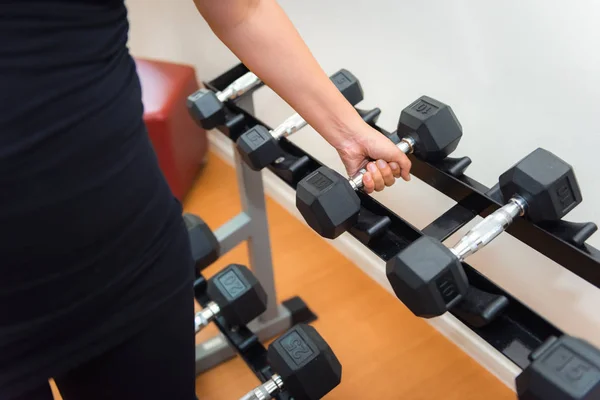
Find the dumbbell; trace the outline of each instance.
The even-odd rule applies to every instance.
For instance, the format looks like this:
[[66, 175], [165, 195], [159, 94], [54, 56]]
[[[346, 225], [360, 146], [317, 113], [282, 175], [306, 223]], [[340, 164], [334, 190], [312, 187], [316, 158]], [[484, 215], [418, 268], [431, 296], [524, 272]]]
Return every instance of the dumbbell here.
[[331, 348], [314, 327], [304, 324], [298, 324], [276, 339], [268, 348], [267, 355], [270, 366], [275, 373], [270, 380], [252, 390], [239, 400], [263, 400], [272, 399], [274, 395], [284, 390], [296, 400], [315, 400], [320, 399], [341, 383], [342, 366]]
[[265, 311], [267, 306], [267, 294], [253, 273], [245, 265], [231, 264], [208, 280], [207, 285], [207, 294], [211, 301], [200, 311], [195, 316], [196, 333], [205, 327], [218, 316], [223, 316], [230, 326], [237, 326], [246, 325]]
[[[349, 179], [344, 177], [330, 168], [323, 166], [301, 180], [297, 186], [296, 199], [296, 206], [310, 227], [325, 238], [334, 239], [356, 224], [360, 208], [360, 199], [355, 192], [363, 187], [363, 177], [367, 170], [363, 169]], [[443, 159], [455, 150], [462, 136], [462, 128], [452, 109], [448, 106], [427, 96], [423, 96], [403, 110], [400, 116], [397, 131], [401, 140], [397, 146], [406, 154], [411, 153], [426, 161], [435, 161]]]
[[183, 218], [187, 228], [193, 257], [197, 269], [201, 271], [218, 259], [220, 252], [220, 245], [218, 240], [207, 224], [200, 218], [194, 214], [184, 213]]
[[424, 236], [416, 240], [387, 262], [386, 269], [387, 277], [397, 296], [415, 315], [427, 318], [441, 315], [461, 300], [469, 286], [461, 262], [468, 256], [483, 248], [502, 232], [519, 216], [525, 216], [534, 223], [559, 220], [582, 201], [582, 196], [572, 167], [554, 154], [542, 148], [538, 148], [518, 162], [499, 177], [499, 186], [504, 199], [508, 199], [506, 205], [500, 208], [477, 224], [451, 248], [447, 248], [438, 240]]
[[519, 400], [593, 400], [600, 399], [600, 350], [583, 340], [565, 335], [558, 339], [553, 338], [547, 342], [538, 350], [533, 352], [530, 357], [531, 362], [516, 379], [516, 389]]
[[[306, 121], [297, 113], [287, 119], [277, 127], [270, 131], [262, 125], [254, 126], [239, 137], [236, 142], [236, 148], [242, 159], [251, 169], [258, 171], [264, 168], [278, 159], [283, 153], [278, 144], [280, 138], [289, 136], [306, 126]], [[363, 92], [359, 81], [353, 74], [343, 68], [329, 78], [352, 105], [356, 105], [363, 100]]]
[[209, 130], [225, 124], [225, 117], [224, 102], [228, 100], [232, 100], [240, 96], [261, 83], [260, 79], [253, 72], [249, 72], [236, 80], [222, 91], [216, 93], [203, 87], [188, 97], [187, 102], [187, 107], [190, 114], [203, 128]]

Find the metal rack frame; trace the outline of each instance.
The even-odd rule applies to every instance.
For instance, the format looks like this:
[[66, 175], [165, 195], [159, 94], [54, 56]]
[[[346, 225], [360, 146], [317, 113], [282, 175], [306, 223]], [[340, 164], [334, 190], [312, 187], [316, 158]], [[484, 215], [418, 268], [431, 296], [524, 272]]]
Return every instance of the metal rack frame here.
[[[261, 173], [251, 170], [236, 156], [235, 166], [242, 210], [239, 214], [214, 231], [220, 246], [220, 255], [224, 254], [246, 240], [248, 247], [249, 267], [260, 282], [268, 296], [267, 310], [246, 327], [233, 331], [226, 328], [222, 319], [216, 319], [221, 333], [195, 346], [196, 372], [198, 374], [240, 354], [249, 364], [255, 373], [264, 369], [266, 365], [266, 355], [262, 356], [260, 342], [279, 336], [298, 322], [309, 322], [315, 320], [316, 316], [298, 296], [278, 304], [275, 286], [263, 182]], [[206, 305], [207, 299], [204, 293], [205, 285], [202, 275], [197, 275], [196, 287], [196, 298], [202, 306]], [[245, 106], [252, 107], [251, 98], [247, 97], [243, 101], [250, 102]], [[264, 378], [266, 373], [261, 371], [260, 377]]]

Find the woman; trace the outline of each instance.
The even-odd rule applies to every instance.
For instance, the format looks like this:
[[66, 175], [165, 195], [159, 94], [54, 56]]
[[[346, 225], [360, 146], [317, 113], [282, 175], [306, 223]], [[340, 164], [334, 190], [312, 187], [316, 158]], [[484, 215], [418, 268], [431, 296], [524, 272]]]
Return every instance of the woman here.
[[[128, 24], [124, 0], [0, 0], [0, 224], [0, 399], [52, 399], [46, 379], [53, 377], [65, 399], [194, 399], [194, 341], [191, 256], [181, 206], [173, 197], [158, 166], [143, 123], [140, 84], [127, 46]], [[275, 0], [195, 0], [198, 9], [221, 40], [268, 85], [283, 98], [338, 151], [350, 175], [374, 158], [364, 179], [366, 192], [378, 191], [392, 184], [396, 176], [409, 180], [410, 162], [392, 143], [365, 124], [329, 80]]]

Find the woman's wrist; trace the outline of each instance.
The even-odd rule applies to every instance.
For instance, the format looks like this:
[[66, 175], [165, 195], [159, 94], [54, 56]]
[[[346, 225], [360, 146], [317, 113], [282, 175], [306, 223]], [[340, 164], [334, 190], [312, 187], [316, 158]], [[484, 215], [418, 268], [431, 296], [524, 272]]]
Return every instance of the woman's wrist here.
[[344, 151], [349, 150], [360, 145], [364, 138], [369, 133], [368, 126], [352, 106], [348, 112], [340, 113], [332, 113], [328, 115], [327, 121], [323, 129], [318, 132], [328, 141], [328, 143], [339, 151]]

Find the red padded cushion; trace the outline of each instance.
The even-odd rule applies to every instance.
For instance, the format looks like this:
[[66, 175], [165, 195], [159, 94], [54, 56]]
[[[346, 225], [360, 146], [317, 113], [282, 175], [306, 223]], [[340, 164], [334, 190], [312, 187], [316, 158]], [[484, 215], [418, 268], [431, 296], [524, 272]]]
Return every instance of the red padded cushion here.
[[206, 155], [208, 144], [206, 133], [202, 128], [196, 125], [188, 114], [186, 107], [187, 96], [199, 88], [194, 68], [190, 66], [161, 61], [136, 58], [136, 64], [142, 87], [142, 98], [144, 106], [144, 120], [152, 143], [156, 152], [161, 170], [165, 176], [174, 195], [181, 201], [190, 189]]

